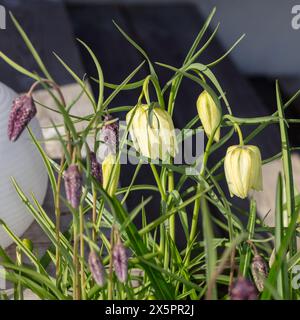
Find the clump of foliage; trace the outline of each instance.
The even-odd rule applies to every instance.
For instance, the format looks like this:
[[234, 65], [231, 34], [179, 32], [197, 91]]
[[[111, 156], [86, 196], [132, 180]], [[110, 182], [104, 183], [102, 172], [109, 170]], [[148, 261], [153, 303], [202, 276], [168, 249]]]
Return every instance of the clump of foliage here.
[[[22, 240], [15, 235], [4, 221], [0, 221], [3, 228], [14, 240], [17, 250], [16, 261], [8, 256], [4, 249], [0, 250], [0, 265], [4, 267], [1, 275], [14, 284], [14, 299], [23, 299], [23, 289], [29, 289], [41, 299], [203, 299], [298, 299], [300, 294], [292, 286], [292, 269], [300, 259], [296, 244], [299, 202], [299, 196], [294, 194], [291, 154], [287, 132], [289, 121], [294, 123], [300, 120], [285, 118], [285, 111], [299, 95], [300, 90], [286, 102], [282, 101], [279, 85], [276, 81], [277, 111], [269, 116], [243, 119], [236, 117], [213, 71], [215, 65], [222, 62], [242, 37], [222, 57], [206, 65], [200, 63], [202, 53], [215, 37], [218, 26], [200, 48], [200, 42], [207, 31], [214, 14], [214, 9], [203, 26], [179, 68], [161, 63], [153, 64], [144, 50], [117, 25], [117, 30], [138, 50], [145, 60], [118, 85], [105, 82], [100, 63], [88, 45], [81, 40], [80, 44], [87, 50], [95, 64], [98, 75], [99, 94], [95, 99], [84, 81], [56, 54], [57, 59], [80, 86], [92, 105], [94, 112], [86, 117], [73, 116], [72, 108], [76, 101], [67, 105], [60, 89], [22, 28], [12, 15], [13, 21], [40, 69], [40, 73], [31, 72], [1, 52], [0, 57], [11, 66], [34, 81], [27, 94], [14, 102], [9, 125], [9, 138], [15, 141], [24, 129], [29, 130], [31, 137], [43, 160], [48, 174], [53, 194], [56, 221], [52, 221], [33, 195], [25, 195], [15, 179], [11, 179], [18, 195], [52, 244], [42, 256], [35, 251], [30, 239]], [[199, 174], [186, 174], [186, 166], [172, 163], [180, 137], [175, 135], [172, 119], [177, 97], [183, 79], [197, 83], [203, 91], [193, 107], [200, 113], [181, 129], [203, 129], [208, 137]], [[245, 226], [239, 218], [240, 211], [232, 205], [231, 200], [220, 186], [220, 181], [226, 179], [231, 196], [248, 197], [250, 189], [261, 190], [263, 186], [261, 171], [262, 165], [281, 157], [283, 165], [283, 176], [278, 176], [275, 219], [275, 228], [266, 227], [257, 215], [255, 201], [251, 196], [249, 210], [243, 213], [249, 221]], [[27, 126], [36, 113], [35, 106], [46, 107], [33, 100], [32, 94], [37, 85], [41, 85], [52, 96], [63, 119], [63, 124], [53, 124], [64, 154], [59, 165], [47, 156], [42, 146]], [[250, 145], [252, 139], [270, 125], [278, 122], [283, 150], [269, 159], [261, 159], [259, 147]], [[136, 204], [136, 208], [129, 213], [125, 205], [128, 195], [142, 190], [158, 192], [161, 201], [159, 217], [149, 222], [147, 206], [151, 199], [146, 197]], [[124, 146], [134, 146], [139, 160], [130, 186], [118, 188], [119, 175], [126, 166], [119, 163]], [[136, 185], [135, 180], [145, 156], [149, 161], [155, 185]], [[211, 153], [221, 148], [237, 134], [240, 144], [230, 147], [219, 162], [209, 167], [208, 162]], [[98, 140], [99, 132], [108, 132], [109, 140], [115, 147], [101, 163], [97, 157], [98, 147], [105, 142]], [[137, 105], [112, 107], [113, 99], [124, 90], [137, 94]], [[63, 233], [60, 228], [60, 209], [62, 201], [66, 204], [73, 219], [67, 231]], [[115, 113], [127, 111], [125, 134], [118, 141], [119, 127]], [[157, 71], [158, 66], [171, 71], [171, 78], [162, 86]], [[177, 245], [176, 231], [179, 227], [183, 230], [185, 241], [183, 250]], [[224, 230], [226, 237], [220, 239], [213, 234], [216, 224]], [[149, 74], [141, 80], [132, 80], [146, 66]], [[244, 138], [242, 132], [245, 125], [255, 127], [250, 135]], [[222, 219], [213, 216], [209, 210], [213, 207], [221, 213]], [[138, 215], [142, 216], [142, 227], [138, 228], [134, 221]], [[74, 125], [79, 122], [85, 123], [85, 129], [79, 132]], [[168, 154], [153, 149], [155, 140]], [[87, 145], [87, 137], [94, 137], [94, 146]], [[64, 183], [67, 198], [61, 196], [61, 187]], [[148, 88], [150, 84], [155, 89], [151, 97]], [[192, 207], [192, 217], [188, 217], [187, 207]], [[65, 134], [61, 135], [58, 126], [65, 127]], [[184, 188], [187, 180], [192, 182], [192, 187]], [[51, 265], [55, 267], [54, 274], [49, 271]], [[202, 218], [202, 229], [197, 227]], [[270, 271], [266, 265], [271, 260]], [[151, 136], [153, 129], [159, 130]], [[131, 132], [132, 142], [127, 136]], [[3, 299], [8, 297], [1, 293]]]

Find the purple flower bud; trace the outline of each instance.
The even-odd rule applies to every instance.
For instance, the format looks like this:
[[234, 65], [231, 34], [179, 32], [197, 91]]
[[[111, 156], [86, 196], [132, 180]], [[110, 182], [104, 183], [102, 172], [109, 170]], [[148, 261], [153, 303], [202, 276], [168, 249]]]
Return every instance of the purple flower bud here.
[[88, 261], [90, 270], [93, 278], [98, 285], [102, 287], [105, 285], [106, 281], [106, 273], [104, 267], [96, 253], [93, 251], [91, 251], [89, 255]]
[[33, 101], [32, 97], [26, 94], [14, 99], [12, 107], [9, 117], [8, 124], [8, 137], [10, 141], [16, 141], [24, 130], [33, 117], [36, 115], [37, 110]]
[[66, 193], [67, 199], [70, 203], [73, 208], [78, 208], [80, 201], [82, 190], [82, 177], [76, 164], [71, 164], [65, 172], [64, 174], [65, 186]]
[[231, 300], [256, 300], [257, 298], [257, 291], [254, 285], [251, 281], [240, 276], [233, 285], [233, 286], [230, 291], [230, 294]]
[[251, 270], [254, 281], [257, 288], [259, 292], [262, 292], [264, 289], [264, 282], [266, 279], [268, 275], [268, 268], [266, 263], [262, 257], [260, 255], [256, 254], [253, 259], [251, 265]]
[[119, 281], [123, 283], [126, 282], [128, 275], [128, 258], [126, 250], [123, 244], [119, 241], [113, 248], [113, 259], [114, 269], [117, 277]]
[[98, 181], [102, 184], [103, 180], [102, 173], [102, 167], [98, 161], [97, 162], [96, 154], [94, 152], [90, 152], [90, 156], [91, 172], [92, 176]]
[[[115, 155], [118, 151], [119, 145], [119, 121], [117, 120], [112, 123], [104, 125], [104, 126], [101, 131], [101, 136], [104, 142], [109, 150], [109, 153], [114, 153]], [[104, 118], [104, 122], [112, 121], [113, 117], [110, 115], [106, 115]]]

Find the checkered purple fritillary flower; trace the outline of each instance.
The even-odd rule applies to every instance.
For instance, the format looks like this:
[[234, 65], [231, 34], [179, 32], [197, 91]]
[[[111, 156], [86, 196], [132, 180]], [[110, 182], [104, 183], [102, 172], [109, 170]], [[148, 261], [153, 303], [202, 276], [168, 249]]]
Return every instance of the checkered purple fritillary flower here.
[[127, 279], [128, 275], [128, 258], [127, 254], [126, 249], [120, 240], [114, 245], [113, 250], [113, 263], [115, 272], [118, 279], [121, 283], [125, 283]]
[[90, 157], [91, 173], [94, 178], [102, 185], [103, 180], [102, 171], [102, 167], [100, 163], [98, 161], [95, 153], [94, 152], [90, 152]]
[[[113, 122], [108, 124], [105, 124], [101, 131], [101, 134], [103, 138], [104, 142], [109, 150], [110, 153], [114, 153], [115, 155], [118, 151], [119, 145], [119, 121], [117, 120]], [[103, 118], [105, 123], [113, 120], [114, 119], [111, 115], [107, 115]]]
[[77, 165], [73, 164], [71, 164], [66, 171], [65, 170], [64, 176], [66, 195], [67, 199], [73, 208], [77, 209], [80, 203], [80, 202], [82, 190], [82, 177], [81, 173], [80, 173]]
[[233, 285], [230, 291], [230, 296], [231, 300], [256, 300], [257, 298], [257, 291], [253, 283], [249, 280], [243, 277], [239, 276], [235, 283]]
[[100, 259], [96, 253], [94, 252], [96, 251], [91, 251], [89, 255], [88, 262], [91, 273], [93, 278], [98, 285], [102, 287], [105, 285], [106, 281], [106, 273], [103, 265]]
[[37, 110], [31, 95], [26, 94], [14, 99], [12, 107], [9, 117], [8, 124], [8, 137], [10, 141], [16, 141], [29, 123], [36, 114]]
[[268, 267], [265, 261], [260, 255], [256, 254], [255, 255], [251, 264], [251, 270], [254, 281], [255, 284], [259, 292], [262, 292], [264, 289], [264, 283], [268, 275]]

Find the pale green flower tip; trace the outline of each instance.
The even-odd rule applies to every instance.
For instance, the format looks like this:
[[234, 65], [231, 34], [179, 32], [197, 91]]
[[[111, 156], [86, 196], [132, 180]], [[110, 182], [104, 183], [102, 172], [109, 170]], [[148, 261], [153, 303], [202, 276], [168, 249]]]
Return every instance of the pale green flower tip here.
[[[111, 153], [110, 154], [106, 156], [102, 163], [103, 184], [103, 187], [106, 191], [111, 197], [114, 196], [118, 186], [120, 173], [120, 164], [117, 160], [115, 154]], [[115, 168], [114, 172], [113, 173], [114, 166]]]
[[220, 140], [220, 128], [218, 128], [214, 136], [214, 140], [217, 144]]
[[23, 245], [30, 251], [34, 250], [33, 249], [33, 243], [30, 239], [24, 238], [22, 241]]

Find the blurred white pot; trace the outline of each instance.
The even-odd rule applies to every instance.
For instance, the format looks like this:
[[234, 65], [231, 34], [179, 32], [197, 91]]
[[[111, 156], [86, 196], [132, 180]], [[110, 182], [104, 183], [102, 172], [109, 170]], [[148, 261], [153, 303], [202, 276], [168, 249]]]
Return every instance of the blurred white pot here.
[[[0, 217], [13, 231], [17, 236], [21, 236], [33, 221], [32, 215], [28, 212], [26, 207], [17, 194], [11, 182], [11, 177], [14, 177], [27, 196], [33, 193], [39, 202], [43, 202], [47, 189], [47, 173], [38, 151], [33, 144], [26, 129], [16, 142], [9, 142], [7, 135], [7, 125], [9, 113], [12, 105], [12, 101], [16, 98], [17, 94], [11, 89], [0, 82]], [[5, 248], [12, 243], [11, 239], [6, 233], [0, 225], [0, 245]], [[33, 119], [29, 125], [37, 138], [41, 139], [42, 136], [40, 128], [36, 119]]]

